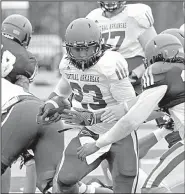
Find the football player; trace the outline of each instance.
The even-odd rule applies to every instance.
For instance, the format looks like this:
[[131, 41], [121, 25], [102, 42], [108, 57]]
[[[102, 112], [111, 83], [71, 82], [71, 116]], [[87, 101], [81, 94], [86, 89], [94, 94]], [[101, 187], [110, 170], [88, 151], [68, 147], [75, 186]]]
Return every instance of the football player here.
[[[53, 107], [48, 105], [47, 101], [38, 116], [43, 120], [48, 117], [49, 119], [48, 113], [54, 108], [58, 108], [59, 107], [53, 96], [59, 96], [67, 99], [70, 95], [72, 90], [74, 94], [73, 107], [84, 108], [95, 112], [107, 107], [135, 98], [135, 93], [128, 76], [128, 65], [125, 59], [119, 52], [102, 49], [102, 41], [100, 29], [92, 20], [85, 18], [79, 18], [70, 23], [66, 31], [65, 40], [67, 53], [67, 57], [63, 58], [60, 64], [60, 70], [62, 74], [62, 77], [53, 93], [50, 96], [49, 104], [53, 103]], [[57, 192], [67, 193], [65, 192], [76, 193], [80, 192], [78, 182], [79, 181], [98, 166], [105, 157], [108, 160], [111, 167], [111, 171], [113, 179], [113, 188], [114, 192], [131, 193], [136, 189], [138, 169], [137, 144], [136, 132], [132, 133], [126, 138], [101, 151], [89, 160], [80, 161], [77, 156], [77, 152], [76, 148], [85, 142], [88, 142], [98, 138], [102, 134], [115, 124], [113, 123], [109, 124], [99, 123], [91, 126], [83, 127], [77, 137], [73, 138], [65, 150], [64, 156], [58, 176]], [[88, 187], [87, 193], [95, 193], [94, 188]]]
[[137, 94], [141, 93], [140, 79], [145, 69], [143, 64], [144, 54], [144, 48], [147, 42], [152, 38], [157, 35], [157, 34], [153, 25], [154, 21], [151, 8], [147, 5], [139, 3], [135, 4], [126, 4], [126, 1], [99, 1], [100, 8], [98, 8], [90, 12], [86, 17], [95, 21], [100, 28], [104, 42], [111, 45], [114, 49], [121, 53], [128, 62], [128, 66], [130, 77]]
[[[142, 89], [141, 84], [141, 78], [145, 70], [144, 59], [145, 56], [144, 49], [147, 42], [157, 35], [156, 31], [154, 27], [154, 20], [151, 8], [148, 5], [139, 3], [129, 4], [125, 1], [99, 1], [100, 8], [98, 8], [90, 12], [86, 17], [91, 19], [95, 21], [100, 28], [104, 42], [111, 45], [116, 50], [121, 53], [128, 63], [129, 74], [130, 80], [134, 88], [137, 95], [141, 93]], [[156, 118], [156, 122], [159, 127], [165, 122], [162, 117]]]
[[[158, 192], [170, 192], [169, 190], [161, 185], [161, 181], [166, 181], [172, 187], [179, 184], [184, 184], [184, 104], [185, 97], [184, 86], [184, 52], [182, 44], [175, 36], [168, 34], [160, 34], [147, 43], [145, 50], [147, 60], [149, 65], [142, 78], [142, 84], [144, 92], [140, 94], [137, 101], [128, 112], [125, 116], [124, 116], [107, 132], [100, 137], [95, 143], [87, 144], [83, 147], [81, 147], [79, 152], [83, 159], [85, 157], [90, 153], [91, 154], [95, 152], [100, 148], [106, 146], [127, 136], [132, 130], [136, 130], [143, 121], [145, 121], [150, 114], [156, 107], [158, 105], [161, 110], [170, 114], [175, 124], [175, 130], [179, 131], [182, 140], [178, 142], [174, 145], [161, 156], [159, 164], [154, 169], [148, 177], [143, 187], [143, 192], [149, 192], [153, 193]], [[178, 173], [178, 177], [175, 179], [172, 177]], [[93, 152], [88, 152], [93, 149]]]
[[28, 149], [33, 149], [37, 174], [37, 186], [43, 193], [50, 187], [59, 161], [64, 147], [64, 138], [63, 134], [59, 135], [58, 132], [63, 126], [59, 122], [49, 126], [36, 124], [36, 115], [42, 102], [37, 98], [28, 92], [30, 83], [32, 82], [37, 70], [37, 61], [31, 53], [27, 52], [26, 48], [28, 47], [32, 33], [32, 26], [30, 22], [25, 16], [14, 14], [9, 16], [3, 21], [1, 30], [2, 34], [1, 57], [1, 77], [2, 92], [1, 111], [1, 133], [2, 137], [1, 146], [1, 174], [3, 174], [20, 155]]
[[[100, 27], [104, 43], [109, 44], [113, 47], [113, 49], [121, 53], [128, 63], [129, 74], [130, 80], [134, 88], [137, 95], [141, 93], [141, 77], [145, 70], [143, 61], [144, 57], [144, 48], [146, 43], [157, 34], [153, 25], [154, 21], [151, 8], [148, 5], [139, 3], [135, 4], [129, 4], [125, 1], [98, 1], [100, 8], [95, 9], [90, 12], [86, 17], [95, 21], [99, 27]], [[102, 162], [102, 168], [104, 169], [103, 164]], [[162, 119], [158, 120], [161, 122]]]

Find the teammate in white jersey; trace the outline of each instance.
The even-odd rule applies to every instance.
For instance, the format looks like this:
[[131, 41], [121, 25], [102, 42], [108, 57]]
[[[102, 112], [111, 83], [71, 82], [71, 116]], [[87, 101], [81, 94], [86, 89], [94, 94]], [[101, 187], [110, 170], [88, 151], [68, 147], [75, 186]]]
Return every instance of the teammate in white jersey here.
[[[61, 61], [60, 68], [62, 75], [62, 77], [53, 93], [50, 96], [50, 100], [40, 109], [44, 110], [39, 115], [44, 120], [55, 106], [57, 109], [56, 95], [67, 99], [71, 92], [71, 89], [74, 94], [74, 102], [73, 107], [84, 108], [96, 112], [106, 107], [112, 106], [129, 100], [135, 97], [135, 93], [128, 77], [128, 65], [125, 59], [119, 52], [113, 51], [102, 51], [102, 42], [101, 33], [96, 23], [89, 19], [85, 18], [80, 18], [70, 23], [66, 31], [66, 35], [65, 39], [66, 44], [67, 56]], [[130, 193], [135, 191], [137, 183], [138, 166], [137, 149], [137, 140], [135, 132], [130, 134], [127, 138], [104, 149], [87, 160], [81, 161], [77, 156], [77, 152], [76, 148], [85, 143], [97, 138], [111, 128], [115, 124], [100, 123], [100, 124], [84, 127], [80, 132], [77, 137], [73, 138], [67, 147], [64, 153], [64, 160], [62, 161], [61, 168], [58, 175], [58, 181], [57, 192], [67, 193], [65, 192], [76, 193], [80, 192], [77, 183], [85, 176], [97, 167], [103, 159], [107, 158], [111, 167], [111, 172], [113, 179], [113, 188], [114, 192]], [[87, 193], [96, 192], [93, 190], [88, 190]], [[49, 108], [48, 104], [49, 104], [54, 106]]]
[[90, 12], [86, 17], [93, 20], [97, 23], [101, 30], [103, 39], [105, 43], [110, 44], [116, 50], [122, 54], [127, 61], [131, 80], [132, 80], [135, 89], [137, 93], [141, 93], [140, 79], [144, 71], [143, 56], [144, 58], [144, 48], [147, 42], [157, 34], [155, 30], [153, 25], [154, 21], [151, 8], [147, 5], [138, 3], [139, 4], [126, 4], [126, 1], [101, 1], [97, 3], [99, 3], [101, 8], [98, 8]]

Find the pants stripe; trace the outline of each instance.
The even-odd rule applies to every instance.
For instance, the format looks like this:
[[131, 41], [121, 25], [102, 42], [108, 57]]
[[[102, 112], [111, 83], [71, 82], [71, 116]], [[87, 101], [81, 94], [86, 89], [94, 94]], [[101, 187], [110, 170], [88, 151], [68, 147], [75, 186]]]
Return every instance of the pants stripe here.
[[184, 147], [182, 143], [180, 142], [179, 142], [172, 147], [166, 152], [161, 156], [160, 161], [152, 171], [146, 180], [143, 186], [143, 188], [148, 188], [152, 186], [151, 182], [154, 182], [151, 180], [155, 180], [161, 171], [163, 171], [170, 162], [181, 153], [184, 151]]
[[178, 166], [184, 159], [184, 156], [185, 152], [184, 152], [180, 154], [169, 163], [163, 171], [161, 171], [161, 172], [156, 178], [152, 185], [152, 187], [158, 187], [162, 181], [168, 174], [172, 172], [174, 168]]
[[182, 142], [180, 142], [182, 141], [178, 142], [174, 145], [161, 156], [161, 159], [164, 159], [174, 152], [175, 150], [182, 146]]
[[136, 193], [137, 185], [138, 185], [139, 171], [139, 162], [138, 155], [139, 151], [138, 142], [137, 132], [135, 131], [132, 133], [131, 134], [134, 146], [134, 148], [137, 160], [137, 173], [135, 178], [133, 182], [132, 192], [130, 193]]
[[[2, 121], [1, 126], [2, 128], [3, 126], [8, 119], [14, 107], [14, 105], [9, 111], [3, 119], [3, 114], [1, 117]], [[4, 112], [4, 114], [5, 114], [5, 113]]]

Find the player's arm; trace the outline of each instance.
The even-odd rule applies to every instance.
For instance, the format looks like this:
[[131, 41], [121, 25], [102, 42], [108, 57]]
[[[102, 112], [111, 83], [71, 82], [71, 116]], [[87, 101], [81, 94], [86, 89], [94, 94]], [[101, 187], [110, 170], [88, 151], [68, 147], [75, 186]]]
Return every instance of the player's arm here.
[[[49, 96], [47, 101], [40, 107], [39, 112], [37, 116], [37, 123], [41, 123], [48, 124], [60, 120], [61, 118], [60, 114], [62, 113], [64, 109], [70, 109], [70, 102], [68, 101], [68, 97], [69, 97], [72, 91], [71, 87], [66, 78], [65, 78], [63, 74], [60, 80], [56, 86], [54, 90]], [[46, 122], [46, 118], [48, 118], [47, 120]]]
[[54, 97], [54, 96], [58, 96], [63, 98], [66, 99], [71, 95], [72, 91], [71, 87], [67, 79], [66, 80], [64, 73], [61, 78], [57, 84], [54, 90], [49, 96], [48, 98], [50, 99]]
[[[144, 51], [146, 43], [157, 35], [157, 33], [154, 27], [154, 20], [151, 8], [147, 5], [143, 4], [138, 4], [137, 7], [138, 5], [137, 11], [134, 13], [132, 13], [134, 18], [136, 22], [136, 29], [138, 29], [139, 33], [138, 40], [140, 43]], [[137, 78], [141, 78], [145, 69], [144, 65], [142, 62], [140, 65], [133, 70], [132, 69], [133, 76], [136, 76]]]
[[157, 143], [167, 135], [173, 131], [169, 130], [164, 127], [165, 128], [159, 128], [155, 130], [143, 137], [138, 140], [139, 144], [139, 159], [142, 159], [155, 144]]
[[146, 90], [141, 94], [140, 95], [138, 100], [125, 116], [124, 116], [107, 132], [100, 137], [96, 142], [96, 146], [100, 148], [115, 142], [119, 141], [119, 140], [124, 138], [128, 135], [134, 130], [135, 130], [145, 121], [155, 108], [166, 93], [167, 88], [166, 84], [161, 86], [152, 88]]
[[[116, 121], [117, 121], [126, 114], [129, 110], [137, 101], [139, 97], [138, 95], [136, 98], [132, 98], [132, 99], [126, 102], [120, 103], [120, 104], [109, 107], [102, 110], [101, 115], [99, 112], [97, 116], [98, 117], [97, 122], [101, 122], [110, 123]], [[156, 108], [150, 115], [146, 120], [145, 122], [147, 122], [155, 119], [165, 115], [163, 112], [159, 111], [159, 107], [156, 107]], [[95, 114], [96, 116], [96, 113]]]
[[[104, 134], [102, 134], [96, 142], [87, 144], [80, 146], [77, 150], [78, 157], [84, 160], [85, 157], [94, 153], [103, 147], [118, 141], [124, 138], [139, 127], [139, 125], [143, 123], [163, 97], [166, 93], [167, 87], [166, 85], [156, 87], [145, 90], [141, 95], [140, 93], [139, 98], [137, 101], [128, 112], [128, 113], [119, 120], [109, 131]], [[150, 146], [154, 145], [156, 142], [155, 138], [153, 138], [152, 143], [147, 147], [143, 149], [143, 156], [148, 150], [146, 149], [150, 149]], [[150, 140], [146, 139], [146, 142]], [[148, 137], [151, 138], [153, 137]]]
[[144, 49], [148, 41], [149, 41], [157, 35], [157, 33], [154, 27], [155, 26], [150, 26], [152, 27], [147, 28], [139, 37], [138, 39], [143, 48]]
[[157, 35], [157, 33], [154, 27], [154, 20], [151, 8], [147, 5], [143, 4], [140, 4], [141, 7], [140, 8], [144, 11], [139, 11], [138, 14], [136, 12], [135, 20], [137, 21], [138, 27], [139, 29], [140, 27], [140, 33], [138, 39], [140, 43], [143, 48], [144, 51], [146, 43]]

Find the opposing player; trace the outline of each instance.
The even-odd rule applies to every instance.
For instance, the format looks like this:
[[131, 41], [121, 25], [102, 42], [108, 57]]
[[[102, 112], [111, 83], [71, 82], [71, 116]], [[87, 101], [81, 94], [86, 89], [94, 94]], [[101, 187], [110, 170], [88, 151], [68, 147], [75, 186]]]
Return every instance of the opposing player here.
[[140, 79], [145, 69], [143, 64], [144, 54], [144, 48], [147, 42], [152, 38], [157, 35], [157, 34], [153, 25], [154, 21], [151, 8], [147, 5], [138, 3], [136, 4], [127, 4], [126, 1], [99, 1], [100, 8], [98, 8], [90, 12], [86, 17], [95, 21], [101, 30], [103, 39], [105, 43], [109, 44], [116, 50], [121, 53], [128, 62], [128, 66], [130, 77], [137, 94], [141, 93]]
[[[92, 154], [101, 147], [106, 146], [125, 137], [133, 130], [137, 129], [142, 122], [147, 118], [157, 105], [164, 111], [169, 113], [175, 122], [175, 130], [179, 131], [182, 141], [178, 142], [165, 153], [161, 156], [159, 164], [154, 169], [148, 177], [143, 187], [143, 193], [148, 192], [152, 193], [159, 192], [169, 192], [169, 190], [161, 185], [161, 181], [166, 181], [172, 187], [179, 184], [184, 184], [184, 101], [185, 97], [184, 88], [184, 54], [183, 47], [179, 40], [175, 36], [167, 34], [159, 34], [146, 45], [146, 55], [149, 66], [146, 71], [142, 79], [142, 83], [144, 91], [139, 97], [137, 101], [128, 112], [125, 116], [124, 116], [107, 132], [98, 139], [95, 144], [87, 144], [79, 150], [79, 154], [84, 158], [93, 150]], [[179, 175], [176, 179], [172, 178], [177, 174]], [[149, 99], [146, 102], [145, 99]]]
[[44, 193], [52, 184], [52, 180], [53, 178], [64, 147], [64, 135], [59, 135], [57, 131], [63, 127], [61, 123], [59, 122], [49, 126], [40, 125], [36, 123], [36, 115], [42, 103], [40, 100], [28, 92], [30, 83], [31, 83], [36, 73], [37, 65], [36, 59], [26, 49], [28, 46], [31, 38], [32, 30], [32, 26], [28, 19], [21, 15], [14, 14], [9, 16], [3, 21], [2, 26], [1, 65], [1, 83], [2, 87], [1, 116], [2, 123], [1, 124], [1, 133], [2, 137], [1, 146], [1, 174], [3, 174], [20, 155], [22, 153], [28, 149], [32, 149], [34, 153], [37, 175], [37, 187]]
[[[70, 23], [66, 31], [66, 43], [67, 57], [62, 60], [60, 66], [62, 77], [55, 90], [49, 97], [57, 95], [67, 99], [72, 90], [74, 97], [73, 107], [84, 108], [95, 112], [107, 107], [135, 98], [135, 93], [128, 77], [128, 65], [126, 61], [120, 53], [114, 51], [104, 50], [102, 52], [102, 44], [101, 33], [96, 23], [89, 19], [85, 18], [80, 18]], [[82, 161], [78, 159], [76, 148], [85, 142], [88, 142], [98, 138], [98, 136], [106, 132], [114, 123], [110, 124], [100, 123], [99, 124], [82, 128], [77, 137], [73, 138], [67, 147], [64, 153], [64, 160], [62, 161], [61, 168], [58, 175], [58, 192], [67, 193], [65, 192], [76, 193], [80, 192], [77, 182], [97, 167], [105, 157], [107, 159], [111, 167], [111, 171], [113, 179], [113, 186], [114, 192], [130, 193], [134, 192], [137, 182], [138, 165], [137, 152], [137, 140], [135, 132], [131, 134], [126, 138], [101, 151], [89, 160]], [[59, 108], [54, 99], [53, 99], [53, 107], [47, 106], [47, 102], [38, 116], [44, 120], [52, 108]], [[91, 188], [85, 192], [90, 193], [96, 192]], [[108, 154], [103, 154], [109, 150]], [[52, 97], [49, 101], [52, 102]]]

